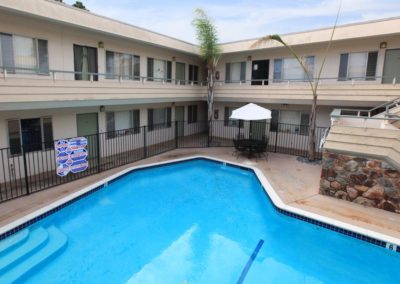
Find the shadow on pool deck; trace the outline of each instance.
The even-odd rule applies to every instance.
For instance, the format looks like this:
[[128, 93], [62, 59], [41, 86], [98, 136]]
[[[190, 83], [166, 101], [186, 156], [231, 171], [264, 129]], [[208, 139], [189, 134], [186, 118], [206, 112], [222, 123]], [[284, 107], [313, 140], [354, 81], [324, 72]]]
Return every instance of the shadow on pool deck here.
[[262, 159], [248, 159], [244, 157], [237, 158], [232, 156], [233, 148], [191, 148], [174, 150], [169, 152], [91, 176], [26, 196], [0, 204], [0, 226], [3, 226], [19, 218], [99, 180], [131, 166], [146, 164], [196, 155], [204, 155], [255, 166], [259, 168], [267, 177], [278, 194], [285, 203], [315, 213], [395, 237], [400, 239], [400, 215], [373, 208], [369, 208], [356, 204], [318, 194], [321, 166], [308, 164], [297, 161], [295, 156], [281, 154], [269, 153], [268, 160]]

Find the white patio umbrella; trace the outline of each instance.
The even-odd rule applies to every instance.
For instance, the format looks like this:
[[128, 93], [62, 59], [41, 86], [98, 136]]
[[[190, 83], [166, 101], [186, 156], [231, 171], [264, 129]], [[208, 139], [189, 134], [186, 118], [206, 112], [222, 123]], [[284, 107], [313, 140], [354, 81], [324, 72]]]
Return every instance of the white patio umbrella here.
[[257, 105], [252, 103], [250, 103], [233, 111], [231, 116], [229, 117], [233, 119], [246, 120], [262, 120], [271, 119], [271, 112], [270, 110]]

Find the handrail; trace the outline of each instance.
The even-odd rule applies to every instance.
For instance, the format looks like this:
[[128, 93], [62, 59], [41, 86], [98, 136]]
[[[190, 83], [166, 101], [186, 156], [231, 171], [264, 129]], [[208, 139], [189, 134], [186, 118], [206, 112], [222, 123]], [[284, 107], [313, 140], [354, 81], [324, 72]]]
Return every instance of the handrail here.
[[[35, 75], [51, 77], [53, 81], [57, 81], [57, 74], [69, 74], [87, 76], [87, 81], [96, 81], [100, 76], [107, 80], [130, 81], [138, 81], [143, 83], [148, 82], [174, 83], [184, 85], [198, 85], [203, 86], [207, 85], [207, 80], [179, 80], [175, 78], [163, 78], [157, 77], [120, 75], [114, 73], [86, 72], [54, 69], [42, 70], [39, 68], [12, 67], [6, 66], [0, 66], [0, 73], [2, 73], [5, 80], [9, 74]], [[279, 79], [268, 78], [264, 79], [255, 79], [233, 80], [215, 80], [215, 84], [221, 86], [221, 85], [238, 84], [258, 83], [258, 85], [266, 85], [271, 83], [278, 84], [305, 83], [308, 81], [304, 78], [292, 79]], [[318, 84], [322, 85], [327, 81], [334, 81], [340, 83], [350, 82], [352, 86], [359, 82], [369, 82], [377, 84], [382, 84], [381, 81], [386, 78], [392, 79], [392, 84], [396, 86], [396, 77], [386, 76], [376, 76], [372, 77], [368, 76], [364, 76], [360, 77], [345, 78], [333, 77], [321, 77]], [[15, 72], [17, 71], [25, 71], [23, 72]]]
[[[398, 106], [400, 103], [400, 97], [397, 98], [379, 105], [370, 109], [334, 109], [331, 114], [331, 117], [356, 117], [363, 118], [380, 119], [384, 119], [391, 115], [389, 111], [394, 107]], [[373, 114], [373, 112], [383, 108], [385, 108], [385, 111], [381, 111], [385, 115], [382, 117], [373, 117], [377, 114]], [[356, 115], [342, 114], [345, 112], [352, 113], [356, 113]], [[362, 115], [362, 114], [366, 114], [367, 115]]]
[[41, 71], [37, 68], [10, 67], [0, 66], [0, 73], [2, 73], [4, 79], [8, 78], [8, 74], [16, 74], [15, 70], [26, 71], [17, 74], [26, 75], [36, 75], [40, 76], [51, 77], [53, 81], [57, 81], [57, 73], [61, 74], [78, 75], [83, 76], [87, 76], [87, 79], [76, 79], [82, 81], [96, 81], [100, 77], [104, 77], [105, 80], [118, 80], [119, 82], [126, 81], [136, 81], [144, 83], [149, 82], [173, 83], [180, 85], [192, 85], [190, 86], [198, 85], [203, 86], [205, 83], [205, 81], [195, 80], [182, 80], [174, 78], [169, 78], [141, 76], [137, 76], [121, 75], [113, 73], [88, 72], [64, 70], [50, 69], [46, 72]]

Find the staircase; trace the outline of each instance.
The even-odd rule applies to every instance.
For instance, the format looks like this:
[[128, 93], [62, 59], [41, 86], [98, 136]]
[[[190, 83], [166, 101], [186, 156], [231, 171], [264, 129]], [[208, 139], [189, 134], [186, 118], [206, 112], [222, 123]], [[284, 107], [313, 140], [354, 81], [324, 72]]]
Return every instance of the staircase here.
[[400, 97], [368, 110], [348, 109], [336, 109], [332, 112], [331, 117], [332, 122], [329, 134], [324, 145], [324, 149], [340, 153], [350, 153], [371, 158], [377, 158], [386, 161], [395, 168], [400, 169]]
[[320, 193], [326, 195], [350, 201], [361, 205], [379, 208], [400, 214], [400, 157], [400, 98], [369, 110], [344, 110], [336, 109], [331, 113], [332, 124], [323, 147], [323, 156], [320, 186]]
[[0, 241], [0, 283], [14, 283], [26, 276], [36, 268], [61, 252], [67, 243], [67, 237], [58, 229], [54, 226], [50, 226], [46, 228], [39, 226], [22, 230], [6, 239]]

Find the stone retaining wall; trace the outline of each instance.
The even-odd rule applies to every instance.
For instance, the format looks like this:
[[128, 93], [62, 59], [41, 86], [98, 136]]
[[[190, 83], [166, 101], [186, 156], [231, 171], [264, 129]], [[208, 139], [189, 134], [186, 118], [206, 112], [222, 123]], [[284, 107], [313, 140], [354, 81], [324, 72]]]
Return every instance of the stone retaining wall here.
[[322, 163], [322, 170], [320, 184], [320, 194], [327, 195], [346, 200], [366, 206], [376, 207], [382, 209], [398, 213], [400, 214], [400, 171], [394, 168], [384, 161], [341, 154], [324, 151]]

